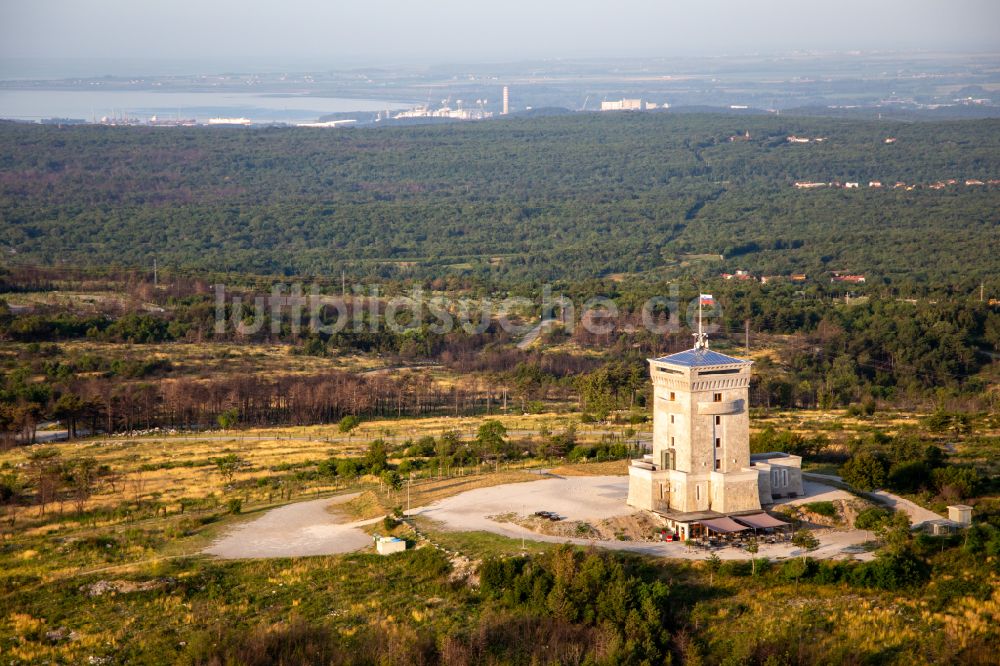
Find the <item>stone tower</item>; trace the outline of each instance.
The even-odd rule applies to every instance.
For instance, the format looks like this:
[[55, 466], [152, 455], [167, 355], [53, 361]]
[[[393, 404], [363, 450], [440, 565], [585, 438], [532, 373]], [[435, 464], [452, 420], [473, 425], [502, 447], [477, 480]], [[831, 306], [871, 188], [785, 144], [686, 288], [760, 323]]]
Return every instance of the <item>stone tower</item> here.
[[632, 462], [630, 469], [628, 504], [683, 520], [693, 513], [730, 514], [761, 509], [758, 487], [758, 472], [750, 464], [748, 398], [751, 362], [711, 351], [702, 337], [693, 349], [649, 361], [654, 391], [653, 455]]

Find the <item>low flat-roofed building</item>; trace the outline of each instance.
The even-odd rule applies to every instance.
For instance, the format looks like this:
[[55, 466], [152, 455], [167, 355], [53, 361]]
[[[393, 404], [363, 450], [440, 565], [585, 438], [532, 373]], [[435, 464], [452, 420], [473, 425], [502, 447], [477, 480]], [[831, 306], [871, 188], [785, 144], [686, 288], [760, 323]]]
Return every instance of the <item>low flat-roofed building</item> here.
[[750, 456], [750, 466], [756, 468], [758, 472], [758, 488], [761, 505], [773, 504], [774, 500], [787, 497], [793, 498], [803, 495], [803, 484], [801, 468], [802, 457], [782, 452], [755, 453]]
[[379, 554], [384, 555], [406, 551], [406, 541], [395, 537], [391, 537], [375, 536], [376, 549]]
[[951, 505], [947, 507], [949, 519], [963, 526], [969, 526], [972, 522], [972, 507], [967, 505]]

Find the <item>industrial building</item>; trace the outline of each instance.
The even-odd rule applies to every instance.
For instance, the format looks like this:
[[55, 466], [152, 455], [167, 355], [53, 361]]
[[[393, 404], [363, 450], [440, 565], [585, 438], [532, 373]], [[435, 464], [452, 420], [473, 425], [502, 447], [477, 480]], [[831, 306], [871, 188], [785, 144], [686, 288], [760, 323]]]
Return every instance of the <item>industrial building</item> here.
[[640, 111], [645, 110], [646, 106], [643, 99], [625, 99], [610, 101], [605, 100], [601, 102], [601, 111]]

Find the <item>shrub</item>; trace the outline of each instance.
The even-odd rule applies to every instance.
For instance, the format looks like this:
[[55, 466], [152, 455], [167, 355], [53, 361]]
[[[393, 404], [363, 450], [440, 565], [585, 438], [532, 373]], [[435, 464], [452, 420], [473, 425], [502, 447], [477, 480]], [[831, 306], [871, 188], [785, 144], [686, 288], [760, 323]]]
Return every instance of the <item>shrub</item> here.
[[852, 573], [851, 582], [864, 587], [873, 587], [891, 591], [920, 586], [928, 580], [931, 567], [908, 548], [884, 551], [878, 555], [874, 561], [857, 567]]
[[7, 504], [17, 497], [21, 490], [22, 485], [16, 475], [12, 474], [5, 474], [0, 479], [0, 504]]
[[337, 475], [346, 479], [353, 479], [360, 475], [364, 470], [364, 464], [362, 461], [353, 459], [341, 459], [336, 461], [336, 471]]
[[789, 581], [794, 580], [796, 581], [802, 578], [809, 578], [816, 571], [816, 564], [812, 559], [797, 558], [786, 562], [781, 567], [779, 574], [782, 578]]
[[822, 561], [817, 566], [812, 578], [816, 583], [825, 584], [834, 584], [846, 579], [850, 573], [849, 565], [843, 562], [833, 561]]
[[931, 471], [927, 464], [921, 460], [898, 463], [890, 469], [888, 476], [888, 483], [891, 488], [900, 492], [914, 492], [925, 486], [929, 485], [931, 480]]
[[893, 514], [892, 510], [886, 508], [876, 507], [872, 507], [862, 510], [855, 519], [854, 525], [855, 529], [874, 531], [891, 519]]
[[728, 560], [723, 562], [720, 568], [720, 573], [724, 575], [745, 577], [751, 574], [752, 567], [751, 562], [742, 560]]
[[980, 481], [977, 469], [967, 466], [953, 465], [932, 470], [932, 478], [935, 486], [939, 493], [946, 496], [950, 495], [959, 498], [966, 498], [975, 496]]
[[347, 415], [342, 418], [338, 424], [338, 428], [341, 433], [348, 433], [360, 425], [360, 420], [357, 416], [351, 415]]
[[855, 455], [843, 465], [840, 471], [845, 482], [861, 490], [870, 491], [881, 487], [885, 484], [887, 468], [885, 461], [878, 455], [867, 452], [862, 452]]
[[387, 457], [388, 446], [386, 442], [380, 438], [372, 442], [369, 446], [364, 462], [366, 468], [368, 473], [377, 475], [387, 469], [388, 465], [388, 455]]
[[452, 566], [446, 555], [437, 549], [424, 547], [407, 551], [410, 573], [415, 577], [434, 580], [443, 578], [451, 571]]
[[226, 410], [217, 417], [218, 426], [223, 429], [230, 429], [237, 425], [239, 418], [239, 411], [235, 408]]
[[818, 501], [814, 502], [808, 503], [805, 506], [806, 509], [816, 514], [831, 518], [837, 517], [838, 513], [836, 506], [830, 501]]
[[242, 511], [242, 507], [243, 501], [239, 498], [230, 498], [227, 502], [226, 506], [229, 513], [235, 515], [239, 515]]

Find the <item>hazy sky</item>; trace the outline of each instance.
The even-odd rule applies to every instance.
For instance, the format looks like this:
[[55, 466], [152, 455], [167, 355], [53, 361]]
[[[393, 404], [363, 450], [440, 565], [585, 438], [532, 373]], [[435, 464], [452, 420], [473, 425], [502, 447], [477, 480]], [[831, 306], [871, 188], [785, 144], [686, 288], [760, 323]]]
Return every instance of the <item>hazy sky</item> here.
[[337, 0], [152, 0], [0, 0], [0, 58], [112, 58], [205, 60], [238, 59], [330, 60], [328, 64], [374, 62], [470, 62], [544, 57], [716, 55], [808, 49], [837, 50], [1000, 50], [1000, 2], [996, 0], [601, 0], [500, 0], [492, 3], [473, 0]]

